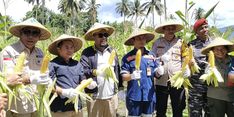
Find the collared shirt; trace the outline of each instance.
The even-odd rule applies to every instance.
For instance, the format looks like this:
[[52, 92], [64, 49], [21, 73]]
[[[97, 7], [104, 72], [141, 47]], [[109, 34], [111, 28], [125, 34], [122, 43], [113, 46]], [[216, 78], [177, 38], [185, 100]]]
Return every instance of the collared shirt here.
[[[158, 65], [155, 60], [155, 58], [152, 52], [149, 52], [149, 51], [145, 49], [143, 55], [142, 53], [140, 68], [141, 72], [141, 76], [140, 80], [132, 80], [128, 81], [127, 92], [127, 93], [126, 97], [132, 100], [137, 101], [155, 101], [155, 94], [153, 80], [156, 68]], [[128, 53], [122, 58], [121, 73], [122, 74], [123, 74], [127, 73], [132, 74], [135, 69], [136, 71], [135, 64], [135, 57], [137, 50], [138, 49], [134, 49]], [[139, 86], [138, 81], [140, 81], [140, 85]]]
[[[98, 67], [98, 51], [94, 46], [90, 46], [83, 50], [80, 61], [82, 65], [84, 68], [84, 73], [87, 78], [93, 78], [93, 80], [97, 82], [97, 77], [93, 74], [93, 70], [97, 69]], [[117, 87], [117, 85], [115, 85], [114, 89], [114, 93], [117, 93], [118, 89], [118, 87], [123, 87], [122, 83], [122, 79], [120, 79], [120, 69], [119, 64], [118, 57], [117, 54], [114, 60], [113, 66], [116, 77], [119, 82]], [[85, 91], [88, 93], [93, 93], [93, 97], [96, 98], [98, 92], [102, 92], [104, 90], [97, 88], [93, 89], [95, 90], [90, 90], [86, 88]], [[110, 52], [114, 49], [113, 48], [109, 46], [105, 49], [109, 52], [107, 53], [112, 53]], [[105, 61], [105, 63], [108, 63], [108, 61]], [[106, 57], [105, 60], [107, 59]]]
[[181, 47], [182, 43], [181, 39], [175, 38], [171, 41], [170, 42], [165, 39], [162, 37], [158, 39], [154, 42], [154, 43], [152, 47], [152, 51], [156, 56], [159, 60], [165, 54], [170, 57], [168, 62], [167, 63], [163, 63], [164, 71], [165, 69], [164, 75], [162, 75], [160, 79], [156, 79], [156, 85], [167, 86], [168, 79], [172, 77], [174, 74], [176, 72], [181, 70], [182, 64]]
[[233, 102], [234, 100], [234, 87], [228, 87], [227, 82], [228, 84], [228, 77], [227, 79], [229, 71], [232, 73], [234, 73], [234, 67], [233, 69], [234, 63], [234, 59], [229, 56], [224, 59], [220, 60], [221, 59], [215, 59], [215, 64], [217, 69], [220, 73], [224, 81], [223, 83], [218, 82], [218, 87], [214, 87], [213, 85], [208, 86], [207, 97], [211, 97], [212, 98], [226, 101], [231, 102]]
[[193, 47], [193, 50], [194, 58], [198, 65], [201, 69], [200, 69], [199, 73], [196, 73], [191, 76], [190, 81], [193, 86], [198, 90], [201, 92], [205, 92], [207, 91], [207, 87], [206, 83], [205, 83], [199, 79], [202, 74], [204, 74], [206, 66], [207, 66], [207, 62], [208, 58], [206, 55], [201, 54], [201, 49], [207, 46], [212, 40], [209, 38], [205, 40], [203, 40], [198, 38], [194, 40], [193, 39], [190, 43], [189, 41], [189, 45]]
[[[50, 62], [49, 67], [49, 73], [50, 77], [54, 80], [56, 78], [57, 78], [56, 83], [56, 85], [64, 89], [74, 88], [75, 89], [82, 80], [85, 79], [83, 68], [81, 64], [77, 61], [72, 59], [70, 59], [68, 63], [64, 61], [65, 60], [61, 57], [56, 57]], [[51, 105], [51, 109], [53, 112], [62, 111], [62, 112], [67, 111], [74, 111], [74, 105], [70, 103], [70, 104], [65, 105], [65, 102], [69, 99], [62, 96], [58, 96], [52, 103]], [[79, 105], [79, 108], [81, 108], [81, 105]]]
[[[100, 99], [106, 99], [110, 98], [115, 94], [114, 91], [114, 87], [115, 83], [113, 79], [111, 78], [107, 78], [110, 80], [105, 79], [105, 74], [102, 73], [102, 74], [97, 75], [97, 79], [98, 89], [100, 89], [97, 93], [97, 97], [95, 98]], [[107, 65], [108, 65], [108, 61], [111, 53], [107, 50], [109, 48], [107, 48], [102, 52], [101, 52], [97, 50], [97, 54], [98, 58], [97, 63], [97, 69], [99, 69], [99, 70], [103, 68]], [[112, 65], [112, 69], [115, 65], [115, 62], [114, 61]]]
[[[19, 55], [23, 52], [25, 53], [27, 57], [25, 61], [25, 66], [23, 72], [23, 74], [27, 74], [30, 76], [34, 74], [35, 72], [39, 72], [41, 64], [43, 57], [43, 53], [41, 50], [41, 49], [35, 47], [31, 53], [29, 49], [25, 47], [21, 41], [19, 41], [17, 42], [4, 48], [1, 53], [0, 67], [1, 71], [10, 73], [13, 72], [13, 69], [16, 63], [16, 60]], [[16, 100], [16, 103], [17, 105], [15, 105], [14, 98], [11, 106], [11, 111], [22, 114], [26, 113], [30, 113], [36, 111], [36, 109], [34, 101], [30, 101], [26, 99], [22, 92], [18, 92], [19, 96], [17, 97], [21, 100]], [[34, 85], [26, 85], [29, 92], [34, 93], [36, 90], [36, 86]]]

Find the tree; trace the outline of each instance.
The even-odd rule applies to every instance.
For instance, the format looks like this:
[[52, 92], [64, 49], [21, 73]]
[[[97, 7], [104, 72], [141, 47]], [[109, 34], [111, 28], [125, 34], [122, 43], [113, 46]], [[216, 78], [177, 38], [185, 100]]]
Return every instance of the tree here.
[[121, 0], [121, 2], [116, 3], [116, 9], [115, 9], [117, 13], [119, 13], [122, 17], [123, 15], [124, 21], [123, 19], [124, 29], [124, 33], [126, 28], [125, 22], [125, 18], [130, 12], [129, 5], [130, 7], [129, 0]]
[[154, 20], [154, 11], [156, 10], [157, 13], [160, 17], [162, 15], [163, 11], [163, 5], [161, 4], [161, 0], [152, 0], [143, 4], [145, 10], [148, 10], [146, 16], [148, 16], [150, 12], [152, 15], [152, 25], [154, 28], [154, 23], [155, 25]]
[[73, 32], [76, 24], [76, 23], [79, 19], [78, 14], [79, 14], [81, 10], [85, 8], [85, 0], [61, 0], [59, 3], [58, 10], [59, 8], [60, 12], [64, 13], [68, 16], [66, 17], [70, 17], [69, 23], [70, 25], [71, 26], [67, 27], [68, 30], [69, 28], [68, 33], [72, 33], [72, 30]]
[[130, 12], [128, 16], [130, 17], [131, 15], [133, 19], [134, 16], [135, 18], [135, 27], [139, 26], [137, 25], [138, 17], [140, 16], [144, 16], [145, 15], [144, 12], [144, 8], [142, 4], [141, 6], [140, 0], [134, 0], [134, 2], [130, 2]]
[[97, 18], [97, 10], [101, 5], [100, 4], [96, 4], [96, 0], [90, 0], [86, 3], [88, 3], [87, 6], [88, 6], [87, 11], [88, 9], [88, 13], [90, 13], [90, 15], [92, 18], [91, 22], [92, 21], [91, 23], [94, 24], [96, 22]]

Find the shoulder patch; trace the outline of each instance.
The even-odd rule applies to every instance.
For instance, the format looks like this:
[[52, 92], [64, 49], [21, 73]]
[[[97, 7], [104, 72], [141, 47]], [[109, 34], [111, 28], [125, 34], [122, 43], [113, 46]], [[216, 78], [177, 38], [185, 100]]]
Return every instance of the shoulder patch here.
[[135, 59], [135, 55], [131, 55], [133, 56], [128, 56], [127, 59], [128, 62], [134, 60]]

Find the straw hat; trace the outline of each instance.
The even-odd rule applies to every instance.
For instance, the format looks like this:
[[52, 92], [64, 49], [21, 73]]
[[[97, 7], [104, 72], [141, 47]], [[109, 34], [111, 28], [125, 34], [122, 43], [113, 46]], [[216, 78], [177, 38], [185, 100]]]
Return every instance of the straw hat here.
[[164, 22], [154, 30], [156, 31], [154, 32], [160, 33], [164, 33], [164, 27], [169, 26], [175, 26], [176, 27], [175, 32], [181, 31], [184, 27], [182, 27], [184, 26], [172, 20], [169, 20]]
[[107, 31], [106, 32], [110, 35], [114, 32], [114, 28], [110, 26], [99, 23], [95, 23], [86, 33], [84, 36], [85, 40], [90, 41], [94, 41], [93, 34], [97, 32], [98, 32], [103, 29]]
[[57, 45], [62, 41], [67, 40], [71, 40], [73, 42], [74, 46], [75, 49], [74, 49], [76, 53], [79, 49], [81, 49], [83, 45], [83, 39], [78, 37], [72, 36], [65, 34], [64, 34], [60, 36], [56, 39], [49, 45], [48, 49], [51, 54], [57, 55], [59, 54], [57, 50]]
[[146, 39], [146, 43], [147, 43], [154, 39], [155, 35], [153, 33], [146, 31], [145, 30], [136, 28], [135, 30], [134, 28], [134, 30], [130, 36], [125, 42], [124, 44], [128, 46], [134, 45], [134, 38], [138, 36], [144, 36], [144, 39]]
[[210, 44], [207, 45], [207, 46], [201, 50], [202, 55], [203, 54], [207, 54], [213, 47], [220, 46], [227, 46], [228, 48], [228, 52], [233, 51], [234, 51], [234, 47], [233, 43], [220, 37], [215, 38]]
[[15, 36], [20, 37], [20, 32], [22, 28], [30, 26], [31, 27], [39, 28], [41, 33], [40, 39], [38, 40], [44, 40], [50, 38], [51, 34], [51, 32], [45, 27], [35, 19], [34, 18], [30, 18], [22, 22], [10, 27], [9, 32]]

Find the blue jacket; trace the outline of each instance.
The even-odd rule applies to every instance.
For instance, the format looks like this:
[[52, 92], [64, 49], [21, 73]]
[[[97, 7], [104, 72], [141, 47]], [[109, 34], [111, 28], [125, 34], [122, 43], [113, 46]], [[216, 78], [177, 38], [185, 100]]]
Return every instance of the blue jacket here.
[[[154, 86], [153, 80], [154, 82], [155, 71], [158, 65], [155, 60], [154, 54], [145, 49], [143, 55], [142, 53], [140, 68], [141, 72], [140, 85], [139, 87], [138, 80], [132, 80], [128, 81], [127, 92], [126, 98], [136, 101], [156, 101]], [[122, 74], [126, 73], [130, 73], [131, 74], [135, 69], [135, 57], [137, 50], [138, 49], [134, 49], [128, 53], [122, 58], [121, 73]], [[148, 74], [147, 76], [147, 68], [150, 68], [150, 75]]]
[[[50, 62], [49, 67], [49, 73], [50, 77], [54, 80], [56, 78], [57, 78], [56, 83], [56, 85], [64, 89], [75, 88], [78, 86], [83, 79], [85, 79], [83, 68], [81, 64], [77, 61], [72, 59], [71, 58], [67, 64], [62, 57], [56, 57]], [[68, 98], [61, 96], [59, 96], [55, 98], [55, 99], [52, 103], [50, 107], [51, 107], [51, 111], [56, 112], [74, 111], [74, 104], [70, 103], [66, 105], [65, 106], [65, 102], [69, 99]], [[81, 109], [81, 99], [79, 102], [79, 109]]]

